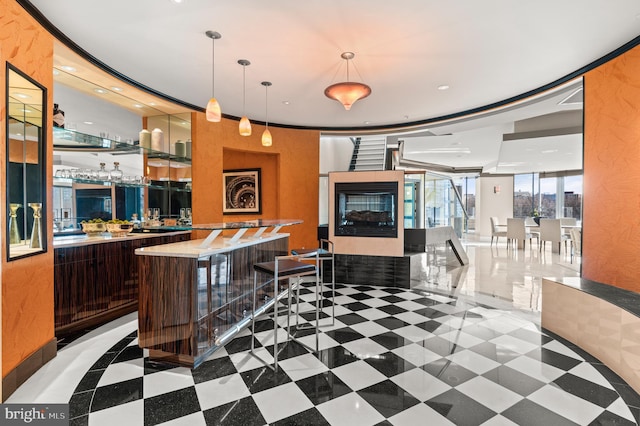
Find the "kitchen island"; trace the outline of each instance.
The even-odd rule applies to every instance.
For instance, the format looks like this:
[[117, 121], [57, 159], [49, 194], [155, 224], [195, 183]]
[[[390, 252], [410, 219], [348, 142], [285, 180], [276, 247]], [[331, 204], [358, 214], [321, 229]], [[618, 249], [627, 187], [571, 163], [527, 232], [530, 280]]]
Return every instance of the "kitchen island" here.
[[[140, 347], [149, 349], [151, 358], [157, 360], [195, 368], [213, 352], [222, 346], [248, 325], [252, 314], [253, 280], [253, 264], [273, 260], [275, 256], [288, 254], [289, 233], [278, 233], [282, 227], [298, 224], [303, 221], [283, 219], [197, 225], [192, 225], [187, 229], [212, 231], [205, 239], [140, 248], [135, 251], [139, 258], [139, 278], [138, 338]], [[262, 311], [269, 308], [274, 301], [270, 282], [259, 288]], [[233, 234], [223, 236], [223, 231]], [[248, 230], [256, 231], [245, 235]]]

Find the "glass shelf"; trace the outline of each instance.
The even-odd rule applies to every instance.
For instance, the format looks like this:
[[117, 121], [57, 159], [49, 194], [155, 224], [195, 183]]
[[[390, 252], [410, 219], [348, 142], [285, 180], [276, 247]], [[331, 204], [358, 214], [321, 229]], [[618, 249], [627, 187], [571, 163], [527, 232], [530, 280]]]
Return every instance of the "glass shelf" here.
[[143, 188], [166, 190], [170, 190], [178, 192], [191, 192], [191, 188], [180, 188], [168, 185], [148, 184], [131, 182], [115, 181], [107, 180], [109, 181], [80, 178], [66, 178], [54, 176], [54, 184], [73, 183], [73, 182], [77, 183], [97, 185], [110, 186], [114, 185], [122, 187]]
[[183, 164], [184, 165], [191, 165], [191, 159], [189, 158], [176, 156], [167, 152], [154, 150], [125, 142], [113, 140], [62, 128], [53, 127], [54, 150], [62, 150], [85, 151], [90, 152], [101, 151], [113, 153], [132, 153], [145, 154], [148, 158], [166, 160]]

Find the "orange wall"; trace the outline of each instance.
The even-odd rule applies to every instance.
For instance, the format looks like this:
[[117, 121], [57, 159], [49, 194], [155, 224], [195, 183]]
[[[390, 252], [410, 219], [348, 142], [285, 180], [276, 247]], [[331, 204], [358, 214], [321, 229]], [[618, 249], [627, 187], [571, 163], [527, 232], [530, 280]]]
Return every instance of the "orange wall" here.
[[[3, 377], [23, 360], [54, 338], [53, 257], [53, 240], [52, 227], [48, 225], [48, 252], [22, 259], [6, 262], [6, 223], [6, 192], [3, 186], [0, 192], [0, 224], [2, 269], [2, 371]], [[0, 138], [2, 145], [0, 152], [0, 183], [4, 185], [6, 154], [6, 128], [4, 124], [6, 113], [6, 69], [5, 60], [10, 63], [49, 89], [47, 104], [51, 108], [53, 104], [53, 38], [15, 2], [11, 0], [0, 0], [0, 114], [3, 123], [0, 127]], [[51, 127], [47, 125], [47, 187], [52, 189], [52, 134]], [[52, 190], [47, 190], [48, 213], [47, 219], [50, 224], [52, 204]]]
[[[273, 146], [263, 147], [260, 141], [264, 127], [253, 124], [253, 135], [245, 138], [239, 135], [237, 121], [224, 119], [219, 123], [211, 123], [205, 120], [205, 113], [192, 113], [192, 164], [193, 182], [192, 197], [193, 219], [196, 223], [224, 222], [255, 219], [303, 219], [303, 224], [283, 228], [281, 232], [291, 233], [290, 247], [312, 247], [317, 245], [318, 206], [319, 194], [319, 131], [300, 130], [269, 127], [273, 137]], [[261, 168], [262, 186], [262, 215], [222, 215], [222, 173], [224, 169]]]
[[640, 85], [640, 47], [636, 47], [585, 75], [584, 174], [583, 241], [582, 273], [585, 278], [640, 292]]

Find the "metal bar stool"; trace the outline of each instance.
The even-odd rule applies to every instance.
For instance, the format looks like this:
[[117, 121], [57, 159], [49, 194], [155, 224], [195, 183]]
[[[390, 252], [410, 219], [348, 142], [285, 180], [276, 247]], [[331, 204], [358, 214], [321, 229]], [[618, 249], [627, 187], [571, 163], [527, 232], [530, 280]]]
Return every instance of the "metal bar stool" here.
[[[334, 248], [334, 244], [331, 240], [325, 239], [319, 239], [320, 245], [318, 248], [302, 248], [292, 249], [291, 252], [294, 255], [307, 256], [311, 256], [317, 253], [320, 259], [320, 270], [321, 284], [324, 284], [325, 270], [325, 261], [331, 261], [331, 298], [332, 306], [331, 323], [322, 325], [323, 326], [335, 326], [335, 267]], [[324, 295], [321, 296], [321, 303], [324, 299]]]
[[[278, 340], [277, 336], [278, 322], [278, 301], [284, 297], [288, 297], [287, 316], [287, 340], [295, 337], [291, 335], [290, 322], [292, 291], [298, 288], [301, 277], [315, 274], [316, 290], [316, 305], [315, 314], [316, 320], [315, 335], [315, 352], [318, 352], [319, 342], [319, 314], [318, 291], [320, 283], [319, 278], [319, 255], [315, 253], [308, 256], [276, 256], [274, 261], [258, 263], [254, 265], [253, 302], [253, 311], [251, 323], [252, 336], [255, 336], [256, 303], [258, 273], [270, 276], [274, 283], [273, 309], [274, 335], [273, 366], [266, 362], [255, 353], [255, 341], [252, 337], [251, 350], [250, 353], [276, 372], [278, 368]], [[279, 281], [284, 280], [289, 280], [293, 278], [299, 278], [294, 284], [290, 282], [287, 290], [279, 292]], [[296, 326], [298, 322], [299, 300], [296, 298]], [[304, 343], [299, 342], [310, 349], [314, 350]], [[262, 309], [261, 313], [265, 313], [268, 309]]]

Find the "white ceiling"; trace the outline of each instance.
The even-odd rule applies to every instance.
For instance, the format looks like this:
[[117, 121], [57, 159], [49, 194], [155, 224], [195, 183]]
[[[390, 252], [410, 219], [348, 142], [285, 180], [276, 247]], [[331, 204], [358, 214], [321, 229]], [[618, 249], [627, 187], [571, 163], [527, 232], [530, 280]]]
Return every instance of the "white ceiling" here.
[[[111, 0], [106, 2], [30, 0], [54, 26], [97, 59], [131, 79], [190, 104], [204, 108], [212, 91], [212, 41], [203, 34], [208, 30], [219, 31], [223, 37], [215, 42], [215, 95], [222, 105], [223, 113], [236, 117], [246, 112], [251, 120], [265, 121], [265, 89], [259, 82], [270, 80], [268, 116], [270, 123], [340, 130], [356, 128], [359, 133], [382, 126], [404, 126], [490, 105], [534, 90], [564, 78], [640, 35], [640, 3], [636, 0], [544, 0], [533, 2], [515, 2], [511, 0], [458, 0], [454, 1], [414, 0], [391, 2], [384, 0], [317, 1], [281, 0], [275, 3], [258, 0], [215, 2], [208, 0], [185, 0], [181, 5], [169, 0]], [[510, 153], [516, 142], [503, 145], [501, 134], [513, 132], [513, 121], [581, 106], [557, 106], [535, 112], [496, 114], [484, 122], [465, 120], [429, 126], [430, 135], [455, 134], [437, 141], [426, 136], [423, 143], [434, 143], [434, 147], [471, 145], [471, 153], [433, 154], [428, 157], [431, 163], [441, 158], [453, 167], [466, 162], [493, 172], [508, 171], [497, 162], [514, 163]], [[351, 68], [351, 78], [371, 85], [372, 95], [356, 103], [349, 112], [323, 94], [325, 87], [346, 78], [345, 62], [339, 56], [344, 51], [356, 52]], [[246, 105], [243, 105], [243, 70], [236, 60], [249, 59], [252, 64], [246, 68]], [[449, 90], [437, 90], [440, 85], [449, 85]], [[480, 141], [490, 139], [486, 148]]]

